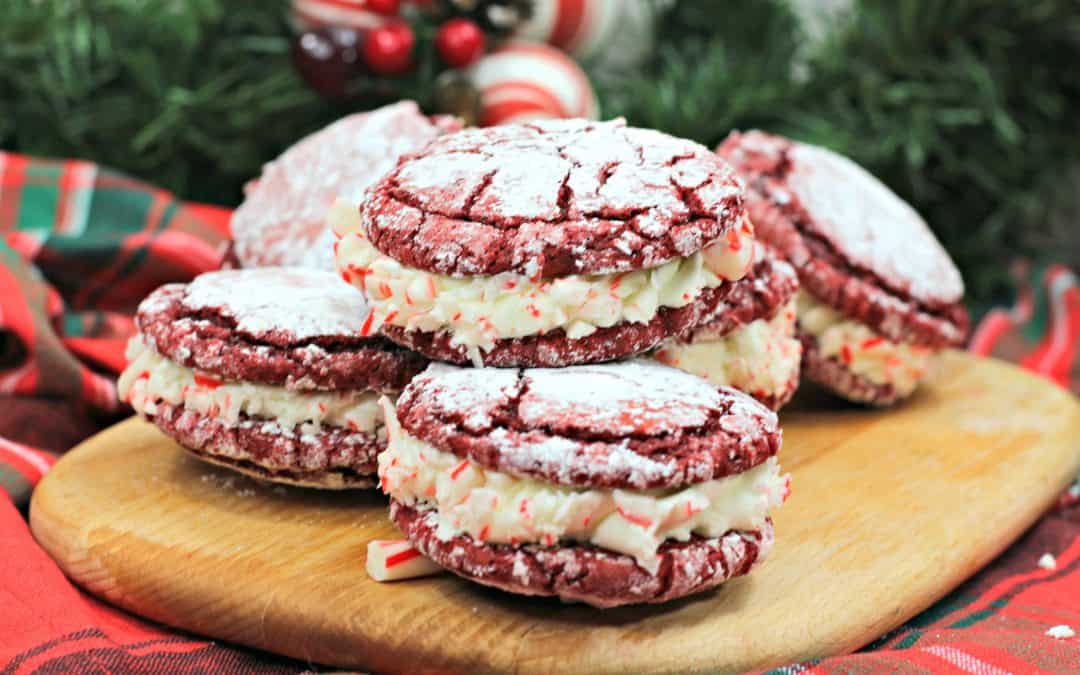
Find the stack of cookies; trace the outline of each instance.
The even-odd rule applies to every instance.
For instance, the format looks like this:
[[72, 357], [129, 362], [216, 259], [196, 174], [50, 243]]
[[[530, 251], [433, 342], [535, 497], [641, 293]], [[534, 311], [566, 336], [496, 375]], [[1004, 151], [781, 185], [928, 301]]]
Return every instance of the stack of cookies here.
[[387, 446], [379, 396], [398, 393], [426, 364], [426, 360], [379, 337], [359, 335], [365, 309], [363, 295], [328, 272], [299, 268], [267, 268], [210, 272], [187, 284], [168, 284], [156, 290], [141, 303], [136, 316], [137, 334], [128, 344], [129, 365], [120, 378], [117, 388], [124, 401], [201, 459], [270, 481], [318, 488], [353, 488], [374, 486], [377, 456]]
[[[775, 412], [727, 384], [740, 385], [776, 406], [788, 398], [797, 381], [799, 344], [793, 337], [794, 270], [756, 246], [740, 181], [724, 161], [700, 145], [616, 122], [571, 121], [464, 130], [436, 138], [417, 153], [406, 156], [368, 192], [359, 217], [335, 220], [337, 266], [343, 277], [363, 293], [370, 307], [362, 334], [380, 334], [437, 362], [409, 384], [396, 405], [383, 400], [389, 447], [379, 458], [380, 487], [391, 497], [390, 515], [414, 546], [441, 566], [474, 581], [523, 594], [550, 595], [600, 606], [664, 601], [707, 589], [748, 570], [765, 556], [773, 540], [769, 510], [783, 502], [789, 487], [775, 460], [781, 437]], [[658, 349], [660, 357], [707, 375], [713, 383], [645, 357]], [[708, 349], [725, 356], [716, 364], [695, 355]]]
[[201, 459], [267, 480], [319, 488], [381, 487], [390, 497], [390, 516], [411, 543], [383, 542], [368, 557], [386, 563], [376, 578], [425, 573], [435, 564], [479, 583], [522, 594], [555, 596], [602, 607], [677, 599], [746, 573], [767, 555], [774, 537], [769, 512], [785, 501], [790, 487], [776, 460], [782, 439], [775, 412], [793, 396], [802, 375], [853, 401], [886, 406], [912, 393], [933, 353], [964, 338], [961, 277], [927, 227], [909, 207], [854, 163], [827, 151], [758, 132], [732, 134], [716, 153], [691, 142], [621, 123], [573, 120], [461, 130], [453, 120], [425, 118], [409, 103], [345, 119], [300, 143], [268, 167], [234, 218], [234, 263], [249, 269], [214, 272], [157, 290], [140, 305], [120, 391], [133, 408]]

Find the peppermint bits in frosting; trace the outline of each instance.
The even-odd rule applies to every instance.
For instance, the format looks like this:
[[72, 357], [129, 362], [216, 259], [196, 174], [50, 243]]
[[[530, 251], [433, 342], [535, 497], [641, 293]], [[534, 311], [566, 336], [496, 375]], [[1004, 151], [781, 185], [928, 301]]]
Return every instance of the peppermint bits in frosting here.
[[605, 123], [571, 120], [464, 130], [436, 138], [423, 149], [405, 157], [369, 191], [358, 222], [344, 209], [331, 210], [339, 274], [363, 292], [371, 309], [365, 328], [433, 358], [450, 362], [504, 366], [561, 366], [624, 358], [652, 349], [668, 338], [694, 328], [722, 302], [734, 282], [746, 274], [754, 259], [754, 231], [745, 211], [743, 185], [724, 161], [698, 144], [656, 132], [628, 127], [620, 120]]

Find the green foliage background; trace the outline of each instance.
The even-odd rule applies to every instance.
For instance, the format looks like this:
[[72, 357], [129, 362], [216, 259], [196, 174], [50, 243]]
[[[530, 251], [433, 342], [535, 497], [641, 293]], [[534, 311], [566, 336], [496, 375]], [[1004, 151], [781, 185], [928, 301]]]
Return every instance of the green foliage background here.
[[[1003, 285], [1007, 261], [1020, 252], [1080, 264], [1080, 0], [862, 0], [821, 39], [808, 40], [799, 19], [782, 0], [681, 0], [659, 18], [656, 55], [643, 71], [619, 80], [597, 78], [604, 116], [625, 115], [633, 124], [649, 126], [714, 145], [732, 128], [760, 127], [835, 148], [870, 168], [926, 216], [964, 270], [974, 300], [984, 300]], [[242, 183], [296, 138], [359, 106], [330, 105], [303, 86], [291, 67], [286, 2], [277, 0], [8, 0], [0, 11], [0, 147], [26, 153], [89, 158], [165, 186], [187, 198], [230, 204], [238, 200]], [[431, 105], [434, 62], [422, 33], [419, 70], [401, 83], [398, 93]]]

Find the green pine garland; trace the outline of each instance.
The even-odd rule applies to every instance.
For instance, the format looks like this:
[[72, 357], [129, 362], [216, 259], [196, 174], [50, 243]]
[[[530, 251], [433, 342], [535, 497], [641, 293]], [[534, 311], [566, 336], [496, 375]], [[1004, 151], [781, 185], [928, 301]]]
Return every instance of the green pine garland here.
[[[683, 0], [659, 17], [656, 56], [644, 71], [626, 79], [597, 78], [604, 113], [715, 145], [732, 128], [762, 127], [835, 148], [867, 166], [912, 203], [929, 220], [962, 267], [975, 300], [986, 300], [1001, 285], [1007, 261], [1020, 252], [1055, 258], [1080, 268], [1080, 135], [1076, 121], [1080, 116], [1080, 4], [1075, 0], [862, 0], [848, 18], [838, 18], [825, 41], [809, 42], [798, 19], [782, 0]], [[327, 103], [305, 87], [292, 69], [285, 0], [10, 0], [0, 12], [0, 147], [33, 154], [90, 158], [163, 185], [188, 198], [227, 203], [238, 201], [241, 185], [289, 143], [346, 112], [383, 102], [376, 98], [349, 105]], [[431, 105], [434, 70], [428, 26], [420, 26], [420, 69], [398, 85], [400, 94]]]

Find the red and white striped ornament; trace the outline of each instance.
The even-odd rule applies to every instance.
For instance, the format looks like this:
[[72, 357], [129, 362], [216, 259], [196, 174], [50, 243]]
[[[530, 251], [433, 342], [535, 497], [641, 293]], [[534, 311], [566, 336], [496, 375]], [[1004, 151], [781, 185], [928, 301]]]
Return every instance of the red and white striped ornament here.
[[325, 27], [337, 27], [367, 30], [383, 25], [392, 17], [374, 10], [381, 5], [371, 0], [291, 0], [291, 16], [294, 26], [298, 31], [302, 31]]
[[596, 118], [598, 114], [598, 104], [595, 92], [585, 73], [576, 62], [559, 49], [535, 42], [513, 41], [482, 57], [468, 72], [468, 77], [479, 94], [479, 124], [486, 126], [539, 119]]
[[654, 4], [649, 0], [534, 0], [531, 17], [515, 32], [515, 37], [547, 43], [571, 54], [579, 60], [614, 69], [625, 69], [639, 64], [652, 52], [654, 33]]

